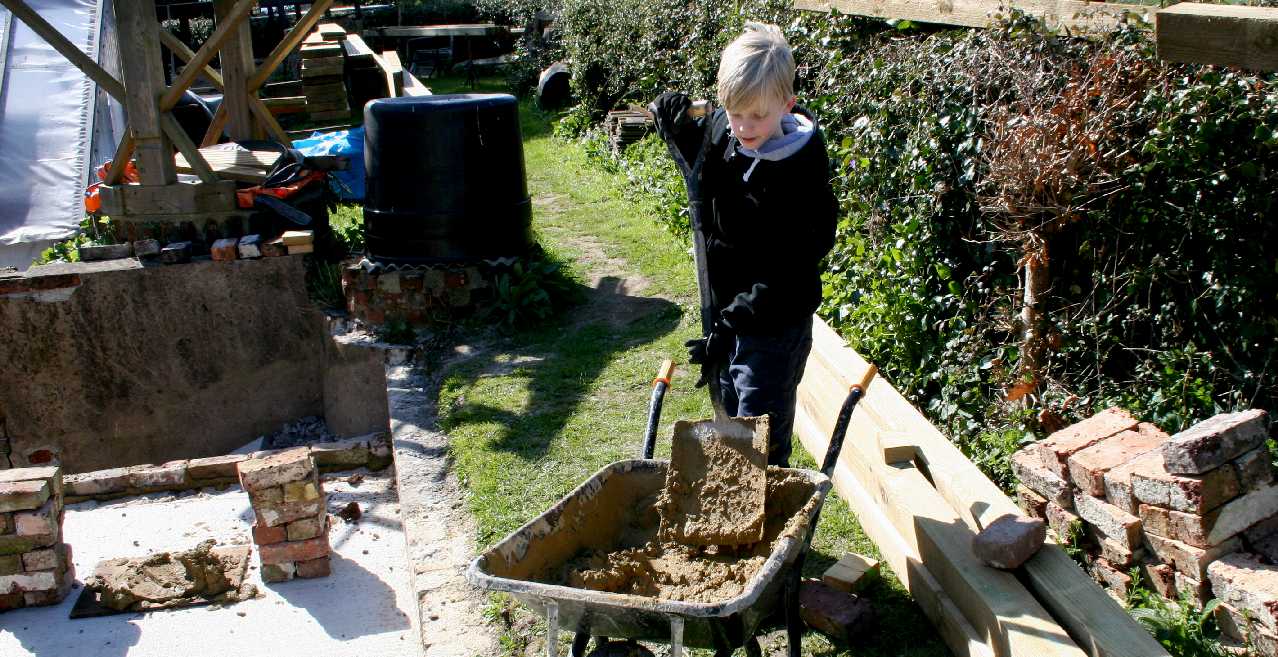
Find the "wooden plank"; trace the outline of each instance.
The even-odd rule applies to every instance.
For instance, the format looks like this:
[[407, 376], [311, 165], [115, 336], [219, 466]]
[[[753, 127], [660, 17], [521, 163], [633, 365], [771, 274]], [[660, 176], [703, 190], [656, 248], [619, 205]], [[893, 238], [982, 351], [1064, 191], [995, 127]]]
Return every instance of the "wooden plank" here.
[[101, 67], [34, 11], [22, 0], [0, 0], [0, 4], [7, 8], [16, 18], [20, 20], [58, 52], [121, 104], [126, 102], [125, 86]]
[[133, 146], [133, 141], [130, 130], [126, 128], [125, 133], [117, 147], [104, 181], [105, 185], [114, 185], [118, 184], [122, 181], [127, 165], [130, 160]]
[[158, 102], [161, 91], [165, 88], [155, 10], [154, 0], [116, 0], [115, 5], [120, 42], [130, 47], [120, 49], [121, 66], [128, 93], [124, 104], [128, 112], [131, 140], [142, 182], [148, 185], [165, 185], [176, 181], [173, 157], [173, 145], [161, 126], [161, 116], [165, 111]]
[[316, 32], [324, 41], [339, 41], [346, 37], [347, 33], [345, 29], [338, 24], [334, 23], [322, 23], [316, 28]]
[[381, 53], [376, 60], [386, 79], [388, 96], [392, 98], [402, 96], [404, 85], [404, 71], [397, 52], [392, 49]]
[[263, 100], [267, 98], [285, 98], [303, 95], [301, 80], [290, 80], [279, 82], [269, 83], [263, 86], [260, 90]]
[[[227, 130], [232, 140], [241, 141], [262, 137], [255, 127], [248, 97], [256, 93], [248, 90], [247, 83], [254, 70], [250, 27], [248, 21], [240, 20], [231, 29], [219, 54], [220, 68], [224, 81], [225, 87], [222, 105], [226, 107], [228, 115]], [[225, 21], [234, 19], [238, 0], [214, 0], [215, 15], [219, 26]]]
[[301, 57], [303, 61], [314, 58], [326, 58], [343, 56], [344, 49], [339, 43], [326, 43], [322, 44], [308, 44], [301, 47]]
[[236, 208], [236, 184], [231, 181], [219, 181], [215, 183], [182, 183], [160, 186], [150, 186], [131, 184], [100, 187], [105, 200], [108, 196], [128, 215], [157, 215], [234, 212]]
[[305, 111], [306, 103], [306, 96], [289, 96], [287, 97], [271, 97], [262, 99], [263, 104], [274, 114], [291, 114]]
[[1148, 21], [1142, 17], [1150, 10], [1146, 6], [1076, 0], [1009, 0], [1001, 3], [984, 0], [948, 0], [941, 2], [930, 0], [794, 0], [794, 8], [802, 10], [825, 12], [836, 9], [841, 13], [887, 19], [903, 19], [920, 22], [970, 27], [987, 27], [994, 21], [993, 14], [1006, 11], [1009, 6], [1041, 19], [1049, 27], [1055, 29], [1064, 28], [1072, 32], [1103, 34], [1111, 31], [1125, 20], [1144, 27]]
[[203, 139], [200, 144], [201, 148], [207, 147], [217, 144], [223, 134], [228, 116], [224, 106], [220, 104], [218, 108], [214, 113], [212, 119]]
[[256, 69], [249, 80], [249, 89], [255, 91], [261, 88], [278, 67], [301, 42], [332, 4], [333, 0], [315, 0], [307, 11], [294, 25], [289, 32]]
[[1190, 3], [1181, 3], [1159, 10], [1155, 15], [1157, 49], [1159, 57], [1170, 61], [1235, 66], [1258, 70], [1278, 70], [1278, 7], [1263, 7]]
[[[227, 145], [218, 145], [199, 149], [200, 154], [218, 176], [224, 179], [258, 183], [263, 182], [278, 158], [280, 154], [272, 151], [247, 151]], [[185, 157], [179, 155], [176, 161], [177, 169], [182, 172], [189, 172], [193, 170]]]
[[346, 37], [342, 43], [347, 58], [366, 58], [371, 60], [375, 55], [374, 51], [368, 46], [360, 36], [353, 34]]
[[[189, 65], [195, 54], [188, 46], [169, 31], [157, 25], [160, 42], [185, 64]], [[224, 90], [224, 82], [220, 73], [206, 64], [201, 72], [217, 90]]]
[[160, 119], [162, 128], [165, 134], [177, 148], [182, 157], [190, 163], [192, 171], [205, 183], [215, 183], [219, 181], [208, 163], [199, 152], [196, 146], [178, 123], [171, 113], [166, 112], [161, 115]]
[[403, 84], [402, 95], [412, 97], [432, 95], [431, 90], [425, 85], [408, 70], [403, 70], [402, 73]]
[[340, 79], [344, 72], [344, 63], [341, 58], [324, 58], [316, 60], [303, 60], [301, 71], [301, 76], [303, 80], [331, 77], [336, 79]]
[[200, 73], [205, 65], [209, 63], [214, 55], [217, 55], [222, 46], [233, 33], [244, 21], [256, 0], [241, 0], [219, 20], [215, 30], [175, 79], [160, 102], [160, 107], [166, 111], [174, 107], [185, 91]]
[[[863, 435], [872, 436], [873, 431], [887, 430], [908, 432], [917, 442], [917, 457], [926, 465], [936, 489], [971, 530], [976, 531], [1005, 513], [1020, 513], [1020, 509], [917, 410], [881, 374], [870, 383], [849, 424]], [[1089, 579], [1057, 545], [1049, 543], [1022, 568], [1035, 595], [1093, 657], [1166, 657], [1168, 653], [1112, 599]], [[809, 426], [828, 433], [848, 388], [869, 364], [845, 344], [842, 339], [819, 318], [814, 318], [813, 346], [799, 390], [798, 426]], [[805, 436], [804, 443], [812, 453], [825, 453], [820, 437], [813, 446]], [[846, 453], [840, 463], [850, 462]]]
[[506, 27], [493, 24], [449, 24], [447, 25], [417, 26], [396, 26], [377, 28], [378, 33], [384, 37], [398, 37], [402, 38], [413, 37], [444, 36], [487, 36], [505, 31]]

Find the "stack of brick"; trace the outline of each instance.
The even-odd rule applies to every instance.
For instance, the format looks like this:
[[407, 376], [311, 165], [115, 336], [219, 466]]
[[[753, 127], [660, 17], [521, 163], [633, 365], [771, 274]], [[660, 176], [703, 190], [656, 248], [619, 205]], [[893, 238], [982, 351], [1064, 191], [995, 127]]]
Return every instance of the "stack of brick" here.
[[312, 121], [347, 121], [351, 117], [344, 77], [345, 60], [342, 42], [345, 37], [344, 31], [339, 33], [330, 29], [338, 26], [325, 26], [327, 33], [318, 29], [305, 39], [301, 48], [301, 73], [303, 92], [306, 97], [306, 110]]
[[413, 325], [426, 325], [442, 311], [446, 313], [470, 306], [483, 291], [490, 289], [498, 274], [497, 269], [472, 266], [445, 266], [370, 272], [361, 263], [348, 261], [342, 267], [342, 287], [348, 310], [351, 316], [373, 324], [381, 324], [391, 319], [401, 319]]
[[63, 497], [60, 466], [0, 470], [0, 611], [24, 607], [58, 604], [71, 591], [75, 576], [69, 545], [62, 542]]
[[1207, 569], [1212, 562], [1245, 548], [1263, 552], [1266, 521], [1278, 514], [1278, 489], [1266, 447], [1265, 413], [1258, 410], [1219, 415], [1170, 437], [1153, 425], [1141, 422], [1122, 409], [1113, 408], [1060, 431], [1014, 454], [1011, 465], [1020, 480], [1018, 499], [1028, 514], [1046, 519], [1061, 541], [1083, 544], [1092, 575], [1119, 597], [1131, 586], [1130, 570], [1138, 566], [1147, 585], [1169, 599], [1185, 596], [1201, 605], [1213, 596]]
[[255, 514], [255, 524], [252, 531], [254, 542], [258, 545], [262, 580], [269, 583], [288, 581], [294, 577], [311, 578], [327, 576], [330, 571], [330, 552], [325, 496], [321, 488], [318, 470], [308, 448], [299, 447], [239, 462], [238, 472], [241, 485], [248, 494]]

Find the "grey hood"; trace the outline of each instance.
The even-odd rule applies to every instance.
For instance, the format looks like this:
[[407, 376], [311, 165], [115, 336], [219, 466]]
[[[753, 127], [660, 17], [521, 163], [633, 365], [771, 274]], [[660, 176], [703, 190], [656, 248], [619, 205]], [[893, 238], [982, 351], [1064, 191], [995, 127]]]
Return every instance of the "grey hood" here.
[[768, 140], [758, 150], [747, 148], [734, 138], [737, 152], [755, 159], [743, 176], [743, 181], [748, 181], [759, 161], [780, 161], [796, 153], [804, 147], [815, 132], [815, 122], [800, 114], [788, 113], [781, 120], [782, 135]]

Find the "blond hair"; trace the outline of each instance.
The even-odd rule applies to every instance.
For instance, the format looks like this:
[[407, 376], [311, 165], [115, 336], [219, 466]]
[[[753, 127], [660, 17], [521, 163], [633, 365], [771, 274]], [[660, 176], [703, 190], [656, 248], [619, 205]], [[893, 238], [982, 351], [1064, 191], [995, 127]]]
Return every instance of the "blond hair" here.
[[743, 33], [728, 45], [723, 51], [717, 77], [717, 93], [720, 104], [728, 109], [749, 109], [762, 99], [771, 98], [787, 101], [794, 96], [793, 85], [795, 66], [790, 46], [780, 28], [775, 25], [756, 22], [747, 22]]

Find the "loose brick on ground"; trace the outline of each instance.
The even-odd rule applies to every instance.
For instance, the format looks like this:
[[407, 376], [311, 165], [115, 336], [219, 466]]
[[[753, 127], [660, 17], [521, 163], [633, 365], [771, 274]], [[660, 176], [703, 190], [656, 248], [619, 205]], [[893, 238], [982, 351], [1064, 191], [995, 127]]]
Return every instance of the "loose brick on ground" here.
[[879, 579], [880, 573], [880, 563], [876, 560], [859, 554], [847, 553], [824, 572], [822, 580], [826, 585], [846, 593], [856, 593]]
[[1162, 448], [1168, 473], [1196, 475], [1213, 470], [1262, 445], [1267, 437], [1267, 413], [1259, 409], [1220, 414], [1194, 425], [1172, 437]]
[[1180, 572], [1200, 581], [1207, 578], [1207, 568], [1210, 563], [1241, 548], [1241, 541], [1235, 538], [1208, 549], [1197, 548], [1176, 540], [1146, 533], [1145, 538], [1148, 546], [1153, 555], [1163, 562], [1171, 564]]
[[313, 473], [314, 467], [308, 448], [301, 447], [282, 451], [262, 458], [255, 458], [240, 462], [237, 467], [242, 487], [246, 490], [256, 490], [278, 486], [291, 482], [308, 479]]
[[1037, 451], [1030, 446], [1013, 454], [1010, 460], [1012, 469], [1021, 484], [1064, 509], [1072, 509], [1072, 488], [1068, 482], [1045, 467]]
[[1167, 472], [1164, 466], [1162, 453], [1153, 452], [1148, 460], [1142, 457], [1142, 465], [1131, 472], [1133, 492], [1136, 498], [1141, 502], [1185, 512], [1204, 513], [1218, 507], [1239, 494], [1239, 484], [1234, 467], [1219, 468], [1200, 475], [1178, 475]]
[[1046, 520], [1046, 508], [1048, 503], [1047, 499], [1023, 485], [1018, 484], [1016, 491], [1018, 505], [1028, 516]]
[[48, 500], [52, 492], [49, 484], [45, 481], [16, 481], [0, 483], [0, 512], [21, 511], [38, 508]]
[[1135, 428], [1139, 423], [1131, 414], [1120, 408], [1114, 407], [1101, 412], [1087, 419], [1052, 434], [1047, 438], [1032, 445], [1037, 452], [1044, 467], [1063, 479], [1068, 477], [1067, 459], [1073, 454], [1117, 433]]
[[836, 590], [817, 580], [805, 579], [800, 586], [800, 615], [808, 626], [840, 642], [848, 643], [857, 637], [872, 630], [876, 624], [873, 608], [864, 598]]
[[1130, 551], [1140, 546], [1141, 526], [1140, 519], [1095, 497], [1079, 493], [1075, 495], [1075, 510], [1082, 519], [1108, 538]]
[[1046, 537], [1046, 523], [1040, 519], [1006, 514], [991, 522], [973, 538], [972, 547], [975, 556], [991, 567], [1003, 569], [1016, 569], [1040, 549]]
[[1246, 612], [1271, 632], [1278, 632], [1278, 566], [1262, 564], [1254, 555], [1237, 553], [1224, 556], [1210, 564], [1207, 569], [1214, 594], [1226, 604], [1237, 610]]
[[1105, 439], [1070, 456], [1067, 460], [1071, 481], [1081, 490], [1095, 497], [1102, 497], [1106, 496], [1105, 476], [1107, 472], [1157, 448], [1170, 437], [1152, 424], [1142, 423], [1136, 429], [1123, 431]]

